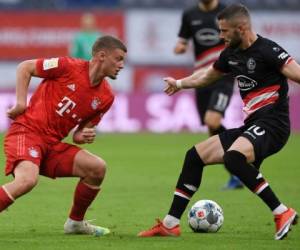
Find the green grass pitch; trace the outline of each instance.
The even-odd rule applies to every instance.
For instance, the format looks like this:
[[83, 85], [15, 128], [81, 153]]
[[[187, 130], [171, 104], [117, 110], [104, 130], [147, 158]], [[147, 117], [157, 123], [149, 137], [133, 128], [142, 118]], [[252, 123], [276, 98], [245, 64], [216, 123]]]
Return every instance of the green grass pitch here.
[[[73, 191], [77, 180], [70, 178], [53, 180], [41, 177], [38, 186], [30, 193], [20, 199], [6, 211], [0, 214], [0, 250], [16, 249], [29, 250], [40, 249], [44, 250], [89, 249], [162, 250], [219, 249], [229, 250], [240, 249], [300, 249], [300, 226], [295, 226], [287, 239], [280, 242], [273, 240], [274, 226], [272, 215], [266, 206], [254, 195], [245, 189], [237, 191], [220, 191], [222, 187], [228, 179], [228, 175], [221, 165], [211, 166], [205, 169], [201, 187], [189, 205], [200, 199], [211, 199], [216, 201], [223, 207], [225, 220], [223, 226], [217, 234], [195, 234], [187, 226], [186, 212], [182, 219], [182, 236], [178, 238], [139, 238], [135, 235], [142, 230], [148, 228], [154, 224], [154, 219], [158, 217], [162, 218], [169, 208], [176, 181], [181, 168], [186, 150], [207, 136], [203, 135], [181, 134], [99, 134], [95, 143], [85, 147], [90, 151], [99, 155], [106, 160], [108, 167], [107, 175], [102, 187], [102, 191], [88, 211], [86, 219], [95, 219], [94, 223], [108, 227], [113, 231], [110, 235], [100, 238], [89, 236], [69, 236], [63, 234], [63, 225], [68, 213], [72, 199]], [[288, 143], [282, 151], [266, 160], [262, 166], [263, 174], [282, 201], [300, 211], [300, 134], [293, 134]], [[2, 171], [0, 178], [0, 184], [10, 181], [12, 177], [5, 177]], [[3, 149], [0, 153], [0, 164], [4, 166]], [[0, 136], [1, 146], [3, 143], [3, 136]]]

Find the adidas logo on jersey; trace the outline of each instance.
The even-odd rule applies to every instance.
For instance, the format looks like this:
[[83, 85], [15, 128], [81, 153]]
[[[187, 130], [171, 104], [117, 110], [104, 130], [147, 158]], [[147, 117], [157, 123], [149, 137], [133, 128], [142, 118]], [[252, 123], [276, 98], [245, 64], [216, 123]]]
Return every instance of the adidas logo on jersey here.
[[75, 84], [71, 84], [67, 85], [67, 86], [70, 90], [75, 91]]

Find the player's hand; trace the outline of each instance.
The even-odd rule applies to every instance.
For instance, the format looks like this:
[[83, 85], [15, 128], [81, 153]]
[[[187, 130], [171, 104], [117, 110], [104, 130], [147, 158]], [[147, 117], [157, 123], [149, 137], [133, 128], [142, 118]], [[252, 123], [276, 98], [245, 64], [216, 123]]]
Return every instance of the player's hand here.
[[181, 89], [177, 88], [176, 83], [176, 79], [175, 79], [171, 77], [168, 77], [164, 78], [164, 80], [165, 81], [167, 85], [164, 90], [165, 93], [170, 96], [174, 94], [180, 90]]
[[177, 54], [181, 54], [185, 53], [187, 49], [187, 45], [182, 43], [178, 43], [175, 47], [174, 49], [174, 53]]
[[26, 105], [18, 104], [17, 104], [11, 108], [7, 110], [7, 115], [10, 119], [15, 120], [17, 117], [18, 116], [23, 113], [26, 109]]
[[85, 143], [93, 143], [96, 136], [96, 133], [95, 128], [85, 128], [87, 127], [83, 128], [81, 132], [84, 142]]
[[73, 136], [73, 141], [78, 144], [89, 143], [87, 144], [93, 143], [96, 136], [96, 133], [95, 128], [89, 128], [85, 127], [81, 129], [76, 131], [75, 132]]

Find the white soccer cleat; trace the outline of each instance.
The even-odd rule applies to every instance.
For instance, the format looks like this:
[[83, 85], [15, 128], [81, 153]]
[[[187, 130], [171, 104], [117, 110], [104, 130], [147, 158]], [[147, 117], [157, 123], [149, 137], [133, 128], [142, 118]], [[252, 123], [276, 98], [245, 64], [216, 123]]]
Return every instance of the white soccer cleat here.
[[68, 218], [64, 225], [64, 230], [65, 234], [84, 234], [98, 236], [102, 236], [110, 233], [110, 230], [107, 228], [102, 227], [90, 224], [90, 222], [85, 220], [81, 221], [75, 221], [69, 218]]

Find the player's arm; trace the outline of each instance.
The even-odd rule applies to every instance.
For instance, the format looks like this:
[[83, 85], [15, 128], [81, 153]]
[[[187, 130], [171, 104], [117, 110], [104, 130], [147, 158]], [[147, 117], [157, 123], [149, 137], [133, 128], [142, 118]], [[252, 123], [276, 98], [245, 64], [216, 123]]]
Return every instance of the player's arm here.
[[32, 76], [37, 76], [36, 61], [37, 60], [28, 60], [20, 63], [17, 68], [16, 75], [16, 104], [6, 112], [9, 118], [14, 119], [25, 111], [27, 104], [27, 99], [28, 87]]
[[175, 79], [171, 77], [168, 77], [164, 79], [167, 85], [164, 91], [167, 95], [172, 95], [181, 89], [196, 88], [198, 88], [203, 87], [215, 82], [216, 81], [222, 77], [224, 73], [215, 69], [212, 65], [206, 69], [197, 72], [185, 78], [178, 80]]
[[188, 48], [188, 42], [189, 40], [192, 36], [191, 28], [190, 27], [190, 16], [189, 11], [184, 11], [182, 14], [181, 19], [181, 23], [180, 28], [178, 34], [178, 39], [176, 44], [174, 48], [174, 53], [177, 54], [182, 54], [186, 52]]
[[99, 123], [106, 112], [108, 111], [112, 104], [114, 100], [114, 96], [111, 96], [111, 97], [104, 106], [102, 110], [97, 113], [97, 114], [82, 122], [73, 133], [73, 142], [77, 144], [89, 143], [93, 143], [96, 136], [96, 131], [95, 126]]
[[292, 60], [292, 61], [284, 65], [281, 70], [281, 73], [291, 80], [292, 80], [300, 84], [300, 65], [294, 60]]
[[73, 142], [77, 144], [92, 143], [93, 143], [96, 136], [96, 132], [94, 124], [91, 123], [93, 122], [87, 122], [87, 123], [79, 125], [73, 134]]
[[188, 40], [187, 40], [183, 38], [179, 37], [174, 49], [174, 53], [177, 54], [182, 54], [186, 52], [188, 47]]

